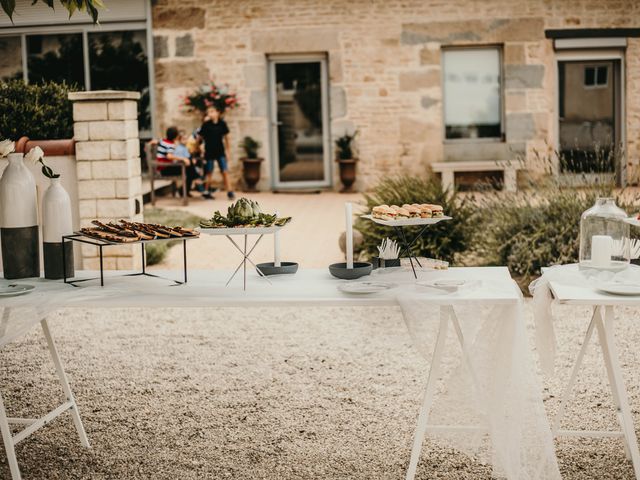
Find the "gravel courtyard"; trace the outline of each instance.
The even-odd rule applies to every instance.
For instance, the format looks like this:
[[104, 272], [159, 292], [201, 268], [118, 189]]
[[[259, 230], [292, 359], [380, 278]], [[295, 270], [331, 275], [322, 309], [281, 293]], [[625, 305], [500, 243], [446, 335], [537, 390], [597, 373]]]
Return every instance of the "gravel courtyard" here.
[[[70, 420], [64, 416], [18, 446], [18, 457], [25, 478], [30, 479], [197, 479], [207, 478], [260, 479], [402, 479], [408, 463], [413, 432], [428, 364], [412, 347], [399, 308], [336, 308], [306, 309], [237, 308], [170, 310], [65, 310], [52, 315], [52, 328], [68, 370], [93, 449], [83, 450]], [[60, 395], [40, 331], [36, 331], [0, 352], [1, 387], [11, 416], [34, 415], [54, 406]], [[572, 440], [557, 441], [561, 470], [565, 479], [615, 479], [634, 478], [619, 440]], [[588, 352], [588, 372], [580, 377], [576, 389], [577, 400], [567, 411], [572, 428], [615, 427], [615, 420], [597, 347]], [[427, 440], [417, 478], [468, 479], [490, 478], [490, 470], [464, 455]], [[566, 318], [558, 322], [559, 355], [557, 379], [545, 385], [545, 402], [551, 414], [556, 410], [558, 394], [586, 328], [587, 311], [562, 307]], [[636, 425], [640, 425], [639, 355], [640, 331], [629, 309], [618, 322], [617, 336]], [[0, 478], [10, 478], [4, 455], [0, 454]]]

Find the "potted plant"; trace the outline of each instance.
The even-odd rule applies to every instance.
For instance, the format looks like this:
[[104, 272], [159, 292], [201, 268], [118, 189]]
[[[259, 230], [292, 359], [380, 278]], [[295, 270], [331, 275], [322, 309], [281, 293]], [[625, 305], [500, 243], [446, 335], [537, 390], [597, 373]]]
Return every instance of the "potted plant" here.
[[261, 145], [258, 141], [249, 136], [245, 136], [239, 145], [246, 155], [240, 159], [243, 164], [243, 178], [248, 191], [252, 192], [256, 191], [256, 185], [260, 179], [261, 163], [265, 159], [258, 157], [258, 151]]
[[353, 142], [358, 133], [357, 131], [352, 134], [345, 133], [344, 135], [335, 140], [337, 161], [339, 165], [340, 178], [344, 188], [340, 191], [344, 192], [348, 192], [352, 191], [352, 187], [356, 179], [356, 165], [358, 160], [354, 154], [354, 147]]

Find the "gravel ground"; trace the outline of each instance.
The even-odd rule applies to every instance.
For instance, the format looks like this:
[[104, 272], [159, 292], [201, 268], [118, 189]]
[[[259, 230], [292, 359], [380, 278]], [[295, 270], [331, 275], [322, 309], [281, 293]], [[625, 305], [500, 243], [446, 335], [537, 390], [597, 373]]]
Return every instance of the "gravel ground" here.
[[[67, 310], [53, 315], [51, 325], [68, 372], [93, 449], [85, 450], [80, 445], [70, 420], [64, 416], [18, 446], [18, 457], [25, 479], [81, 479], [86, 478], [153, 479], [402, 479], [407, 465], [427, 364], [412, 348], [399, 309], [288, 309], [228, 308], [212, 310]], [[53, 407], [60, 396], [42, 336], [36, 331], [0, 352], [1, 387], [11, 416], [32, 416]], [[561, 470], [565, 479], [613, 479], [634, 478], [619, 440], [572, 440], [556, 442]], [[589, 351], [587, 367], [576, 388], [576, 401], [567, 411], [572, 428], [614, 427], [615, 420], [597, 347]], [[490, 469], [459, 453], [427, 440], [417, 475], [422, 479], [490, 479]], [[559, 357], [557, 378], [545, 384], [545, 402], [550, 413], [555, 411], [558, 393], [583, 337], [588, 311], [566, 308], [558, 325]], [[640, 333], [629, 310], [623, 310], [617, 331], [624, 372], [636, 425], [640, 425], [640, 400], [638, 364]], [[0, 454], [0, 478], [9, 478], [7, 460]]]

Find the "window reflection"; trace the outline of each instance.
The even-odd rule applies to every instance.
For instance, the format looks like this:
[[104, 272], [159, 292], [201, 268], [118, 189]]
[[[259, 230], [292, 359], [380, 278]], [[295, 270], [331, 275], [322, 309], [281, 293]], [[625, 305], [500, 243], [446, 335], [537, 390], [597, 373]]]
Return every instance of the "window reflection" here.
[[89, 49], [91, 90], [111, 89], [140, 91], [141, 95], [139, 106], [139, 128], [143, 130], [150, 128], [150, 111], [147, 48], [145, 31], [136, 31], [89, 33]]
[[81, 88], [85, 88], [84, 76], [83, 57], [82, 34], [71, 34], [31, 35], [27, 36], [27, 61], [29, 82], [34, 83], [45, 81], [51, 81], [73, 85], [77, 85]]
[[0, 80], [22, 79], [23, 78], [21, 48], [21, 39], [18, 35], [14, 37], [0, 37]]
[[497, 48], [459, 49], [443, 51], [445, 128], [446, 138], [452, 139], [459, 138], [466, 138], [501, 137], [501, 99], [500, 84], [501, 78], [500, 53]]

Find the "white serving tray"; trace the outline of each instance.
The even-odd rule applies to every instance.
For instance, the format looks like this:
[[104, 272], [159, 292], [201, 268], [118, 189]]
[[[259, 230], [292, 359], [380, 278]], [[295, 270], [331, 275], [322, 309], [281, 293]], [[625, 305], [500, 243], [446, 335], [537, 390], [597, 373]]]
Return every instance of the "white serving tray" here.
[[635, 216], [631, 217], [629, 217], [624, 220], [625, 222], [637, 227], [640, 227], [640, 220]]
[[395, 227], [396, 226], [411, 226], [430, 225], [438, 223], [444, 220], [450, 220], [453, 218], [447, 216], [427, 218], [406, 218], [399, 220], [384, 220], [375, 218], [370, 214], [366, 215], [363, 215], [362, 218], [368, 219], [378, 224], [382, 225]]
[[275, 233], [286, 226], [287, 224], [283, 226], [257, 227], [242, 227], [230, 228], [226, 227], [214, 228], [197, 228], [196, 230], [202, 234], [213, 235], [260, 235]]

